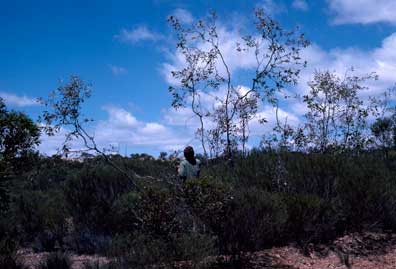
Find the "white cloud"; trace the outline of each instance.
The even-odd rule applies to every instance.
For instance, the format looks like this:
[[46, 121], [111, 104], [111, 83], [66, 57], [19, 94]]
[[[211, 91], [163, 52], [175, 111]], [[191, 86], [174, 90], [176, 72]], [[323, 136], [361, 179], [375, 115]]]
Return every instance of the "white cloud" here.
[[396, 82], [396, 32], [383, 40], [382, 44], [380, 47], [369, 50], [364, 50], [356, 48], [351, 48], [341, 49], [337, 48], [326, 51], [314, 44], [304, 51], [302, 57], [308, 60], [308, 68], [302, 70], [300, 82], [297, 88], [299, 93], [304, 93], [307, 89], [306, 83], [313, 78], [314, 70], [325, 70], [336, 71], [340, 76], [344, 76], [346, 71], [352, 67], [356, 70], [356, 74], [368, 74], [374, 72], [379, 76], [379, 80], [369, 85], [371, 90], [367, 92], [367, 95], [376, 95], [383, 92], [388, 88], [392, 87]]
[[[363, 96], [382, 94], [386, 89], [396, 84], [396, 32], [383, 40], [381, 46], [368, 50], [360, 49], [356, 47], [344, 48], [334, 48], [326, 51], [316, 44], [313, 44], [302, 52], [302, 58], [308, 60], [308, 67], [301, 70], [301, 74], [298, 86], [289, 88], [289, 90], [301, 95], [305, 94], [308, 90], [307, 82], [312, 79], [316, 70], [323, 70], [335, 71], [340, 77], [344, 76], [346, 71], [353, 67], [355, 68], [357, 74], [364, 75], [375, 71], [379, 76], [379, 80], [369, 84], [370, 88]], [[235, 43], [240, 41], [241, 37], [239, 32], [228, 28], [226, 30], [221, 24], [218, 28], [220, 39], [220, 48], [234, 76], [241, 74], [236, 71], [247, 71], [252, 70], [256, 63], [254, 58], [251, 53], [241, 54], [235, 50]], [[287, 119], [288, 123], [295, 126], [301, 124], [303, 115], [307, 112], [306, 105], [292, 97], [289, 101], [280, 103], [279, 118], [282, 124]], [[259, 136], [271, 130], [274, 126], [276, 122], [275, 114], [272, 107], [261, 105], [256, 118], [251, 121], [251, 131], [252, 135]], [[193, 114], [190, 109], [187, 108], [176, 111], [171, 109], [167, 110], [164, 117], [167, 124], [178, 126], [188, 126], [191, 132], [199, 126], [197, 119]], [[178, 84], [170, 74], [170, 70], [179, 70], [185, 65], [183, 55], [177, 52], [169, 55], [169, 61], [163, 64], [162, 72], [166, 81], [172, 85]], [[210, 108], [215, 105], [214, 96], [220, 97], [224, 96], [223, 88], [217, 92], [201, 93], [203, 107]], [[264, 126], [257, 121], [260, 116], [264, 117], [269, 121]]]
[[329, 9], [333, 12], [335, 16], [333, 20], [334, 24], [340, 24], [355, 23], [366, 24], [382, 22], [396, 24], [396, 1], [392, 0], [328, 0]]
[[100, 121], [95, 128], [95, 136], [98, 142], [102, 145], [108, 145], [112, 143], [117, 143], [132, 146], [143, 146], [147, 148], [155, 147], [159, 150], [163, 150], [169, 146], [169, 145], [181, 143], [187, 139], [180, 133], [176, 133], [173, 129], [158, 122], [146, 122], [137, 120], [131, 113], [121, 108], [113, 107], [110, 109], [106, 109], [109, 115], [107, 120]]
[[[109, 149], [112, 147], [117, 151], [124, 153], [124, 149], [128, 148], [129, 153], [139, 151], [152, 153], [156, 154], [161, 151], [167, 151], [180, 150], [187, 145], [193, 145], [198, 152], [202, 151], [200, 144], [195, 135], [196, 129], [199, 125], [198, 120], [194, 116], [190, 109], [186, 108], [177, 111], [171, 108], [163, 111], [164, 115], [163, 122], [146, 122], [138, 120], [129, 112], [123, 108], [112, 106], [105, 106], [104, 108], [108, 114], [107, 119], [96, 122], [93, 126], [87, 128], [90, 134], [94, 135], [98, 148], [103, 149]], [[255, 118], [250, 121], [250, 134], [253, 139], [261, 137], [265, 133], [271, 131], [276, 122], [276, 116], [275, 109], [271, 106], [260, 106], [259, 111]], [[54, 136], [49, 137], [44, 134], [39, 150], [48, 155], [56, 154], [64, 141], [67, 130], [62, 128], [59, 133]], [[298, 124], [298, 117], [280, 108], [278, 112], [280, 122], [284, 123], [286, 119], [291, 124]], [[72, 150], [84, 148], [82, 141], [73, 141], [70, 145]], [[212, 106], [216, 99], [208, 97], [204, 99], [204, 106]], [[210, 96], [220, 96], [225, 93], [222, 89], [220, 91], [210, 93]], [[205, 128], [211, 127], [213, 124], [209, 118], [205, 122]], [[258, 120], [263, 117], [267, 119], [269, 123], [262, 125]], [[247, 87], [241, 87], [241, 89], [247, 89]]]
[[[195, 138], [195, 132], [200, 123], [189, 108], [183, 108], [176, 111], [172, 108], [164, 109], [162, 119], [157, 122], [138, 120], [130, 111], [114, 106], [107, 106], [103, 108], [109, 113], [106, 119], [98, 122], [91, 129], [100, 147], [107, 147], [112, 144], [127, 145], [133, 149], [137, 147], [147, 152], [158, 152], [164, 150], [182, 149], [184, 145], [191, 144], [199, 148], [199, 143]], [[371, 90], [366, 94], [375, 95], [382, 92], [396, 83], [396, 32], [383, 40], [380, 47], [369, 50], [365, 50], [353, 47], [344, 49], [336, 48], [327, 51], [315, 44], [304, 50], [302, 57], [308, 60], [308, 67], [302, 70], [300, 82], [297, 87], [290, 89], [303, 95], [308, 89], [306, 82], [313, 78], [314, 70], [324, 70], [337, 71], [340, 76], [344, 75], [345, 71], [353, 65], [360, 75], [376, 71], [380, 79], [371, 86]], [[220, 29], [225, 36], [221, 42], [225, 57], [229, 60], [232, 71], [251, 69], [254, 65], [254, 60], [247, 55], [244, 57], [238, 56], [233, 43], [240, 39], [239, 33]], [[260, 104], [256, 117], [251, 121], [250, 128], [252, 139], [256, 139], [267, 132], [271, 131], [276, 123], [276, 114], [273, 107], [266, 105]], [[295, 126], [301, 123], [301, 116], [307, 111], [304, 104], [295, 100], [281, 104], [278, 114], [280, 122], [284, 123], [286, 119], [289, 124]], [[216, 97], [220, 98], [224, 97], [225, 89], [220, 87], [220, 91], [201, 93], [201, 101], [204, 108], [209, 109], [216, 105]], [[182, 56], [176, 53], [170, 56], [170, 68], [184, 64]], [[47, 151], [50, 146], [59, 143], [59, 138], [55, 142], [43, 143]], [[263, 125], [258, 122], [259, 117], [265, 117], [269, 122]], [[241, 85], [240, 90], [245, 92], [248, 88]], [[205, 124], [209, 127], [211, 123], [209, 119]]]
[[281, 13], [286, 11], [286, 7], [279, 1], [273, 0], [263, 0], [256, 6], [263, 8], [268, 14], [273, 15]]
[[306, 11], [309, 9], [308, 2], [307, 4], [306, 0], [294, 0], [292, 4], [292, 7], [299, 10]]
[[157, 41], [163, 38], [161, 34], [154, 32], [148, 29], [147, 26], [142, 25], [131, 29], [124, 29], [126, 28], [121, 29], [120, 33], [116, 35], [115, 34], [115, 38], [121, 41], [133, 44], [136, 43], [144, 41]]
[[113, 65], [109, 65], [109, 67], [112, 73], [117, 76], [118, 75], [126, 74], [129, 71], [125, 68], [120, 66]]
[[[219, 47], [231, 72], [235, 72], [239, 70], [244, 70], [251, 69], [256, 66], [257, 63], [254, 54], [248, 51], [237, 51], [237, 43], [243, 44], [242, 36], [240, 32], [236, 30], [229, 30], [220, 24], [217, 29], [218, 34], [219, 38]], [[178, 82], [173, 77], [171, 73], [173, 71], [182, 69], [185, 65], [185, 59], [183, 54], [178, 51], [172, 53], [168, 53], [168, 61], [162, 64], [160, 72], [162, 73], [165, 79], [169, 84], [174, 85], [178, 85]], [[225, 75], [225, 68], [219, 60], [217, 68], [221, 74]], [[208, 44], [203, 44], [199, 46], [200, 49], [208, 51], [209, 49]]]
[[177, 110], [173, 109], [175, 108], [170, 108], [166, 110], [163, 110], [164, 119], [166, 124], [174, 126], [188, 127], [189, 126], [198, 126], [198, 123], [196, 117], [193, 113], [191, 109], [182, 107]]
[[156, 135], [160, 134], [160, 135], [167, 131], [166, 127], [164, 125], [154, 122], [149, 122], [144, 125], [144, 127], [139, 130], [139, 133], [143, 135]]
[[105, 106], [104, 109], [108, 114], [109, 115], [108, 122], [109, 122], [117, 128], [131, 128], [136, 127], [140, 124], [136, 118], [129, 112], [121, 108], [114, 106]]
[[194, 18], [191, 13], [187, 10], [180, 8], [176, 9], [169, 15], [175, 16], [179, 21], [183, 23], [187, 23], [188, 24], [193, 22]]
[[[128, 111], [122, 108], [114, 106], [106, 106], [103, 108], [108, 114], [107, 119], [95, 122], [86, 128], [89, 133], [94, 136], [97, 145], [99, 149], [107, 149], [114, 147], [121, 151], [125, 148], [128, 148], [129, 152], [135, 152], [139, 150], [142, 152], [157, 152], [167, 150], [181, 149], [183, 147], [174, 148], [175, 145], [188, 145], [194, 138], [194, 136], [191, 137], [189, 132], [182, 128], [178, 129], [156, 122], [148, 122], [140, 121]], [[39, 148], [40, 151], [48, 155], [57, 154], [57, 149], [61, 147], [67, 133], [67, 129], [61, 129], [59, 133], [54, 136], [49, 137], [45, 135], [42, 136], [42, 142]], [[71, 143], [71, 149], [83, 149], [84, 147], [81, 141], [76, 140]]]
[[[50, 156], [61, 153], [62, 152], [62, 148], [65, 142], [66, 138], [68, 134], [68, 129], [61, 127], [59, 131], [53, 135], [49, 136], [44, 132], [41, 133], [40, 139], [40, 143], [37, 148], [39, 152], [48, 156]], [[70, 149], [77, 150], [84, 150], [85, 148], [82, 140], [74, 140], [68, 141], [67, 145]], [[39, 124], [40, 128], [41, 127], [45, 126], [43, 124]]]
[[39, 105], [39, 103], [37, 101], [37, 99], [23, 95], [24, 96], [19, 96], [13, 93], [6, 92], [0, 91], [0, 97], [5, 100], [3, 101], [7, 104], [6, 105], [21, 107], [32, 106]]
[[[166, 124], [171, 128], [178, 127], [184, 127], [184, 133], [189, 135], [189, 137], [193, 137], [195, 132], [200, 125], [198, 118], [193, 113], [189, 107], [176, 110], [172, 108], [165, 111], [163, 111]], [[276, 115], [276, 109], [271, 105], [265, 105], [260, 103], [258, 106], [258, 111], [249, 124], [250, 136], [252, 137], [260, 138], [264, 133], [272, 131], [277, 122]], [[284, 124], [286, 120], [291, 125], [296, 126], [300, 123], [299, 116], [301, 115], [301, 111], [297, 111], [299, 103], [293, 102], [291, 107], [278, 108], [278, 119], [281, 124]], [[206, 93], [200, 92], [201, 98], [201, 102], [203, 109], [209, 109], [217, 105], [218, 99], [225, 100], [226, 93], [226, 89], [223, 87], [218, 90]], [[206, 129], [213, 128], [215, 124], [211, 119], [205, 118], [204, 121], [204, 125]], [[249, 90], [249, 87], [238, 84], [237, 88], [239, 92], [243, 94]], [[263, 118], [266, 119], [268, 123], [263, 124], [258, 121]], [[301, 106], [305, 106], [302, 103]]]
[[162, 75], [164, 77], [165, 81], [171, 85], [176, 86], [174, 85], [179, 85], [179, 81], [175, 78], [173, 77], [172, 72], [178, 70], [179, 68], [180, 67], [184, 65], [184, 62], [178, 62], [178, 57], [176, 57], [181, 55], [180, 53], [176, 53], [176, 55], [172, 56], [171, 63], [163, 63], [159, 69], [159, 71]]

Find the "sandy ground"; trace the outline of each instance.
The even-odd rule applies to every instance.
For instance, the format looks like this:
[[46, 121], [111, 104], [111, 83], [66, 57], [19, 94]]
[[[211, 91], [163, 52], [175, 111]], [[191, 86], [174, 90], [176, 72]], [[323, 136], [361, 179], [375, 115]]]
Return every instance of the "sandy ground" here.
[[[396, 269], [396, 234], [371, 233], [349, 235], [339, 238], [329, 245], [309, 245], [304, 255], [299, 248], [290, 246], [274, 248], [254, 253], [250, 256], [251, 263], [245, 268], [263, 268], [292, 269], [351, 269]], [[19, 256], [24, 263], [32, 269], [37, 268], [41, 261], [44, 260], [48, 253], [34, 253], [27, 249], [19, 251]], [[82, 255], [71, 255], [71, 259], [73, 263], [73, 269], [83, 269], [84, 262], [98, 262], [101, 264], [110, 262], [106, 257]], [[188, 268], [184, 262], [182, 268]]]

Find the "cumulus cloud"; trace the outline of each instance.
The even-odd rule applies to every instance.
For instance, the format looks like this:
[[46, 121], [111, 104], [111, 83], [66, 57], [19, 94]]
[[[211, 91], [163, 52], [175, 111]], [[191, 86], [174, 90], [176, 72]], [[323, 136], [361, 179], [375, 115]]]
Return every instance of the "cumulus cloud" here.
[[299, 10], [306, 11], [309, 9], [308, 2], [307, 4], [306, 0], [294, 0], [292, 3], [292, 7]]
[[[68, 134], [68, 130], [64, 128], [61, 128], [58, 132], [51, 136], [46, 135], [48, 134], [43, 133], [41, 134], [39, 147], [38, 145], [37, 149], [38, 149], [40, 153], [50, 156], [61, 153], [61, 150], [66, 138], [67, 134]], [[68, 143], [68, 146], [74, 150], [83, 150], [85, 149], [82, 141], [78, 140], [73, 140]]]
[[198, 126], [198, 122], [196, 118], [191, 109], [182, 107], [178, 109], [171, 108], [167, 109], [162, 112], [164, 116], [165, 123], [172, 126], [179, 126], [183, 127], [194, 126]]
[[131, 128], [136, 127], [140, 124], [136, 118], [129, 112], [122, 108], [121, 108], [114, 106], [108, 105], [110, 106], [106, 106], [103, 108], [108, 114], [108, 122], [110, 123], [117, 128]]
[[143, 25], [134, 28], [128, 29], [124, 28], [118, 33], [120, 34], [115, 35], [115, 38], [123, 42], [134, 44], [139, 42], [148, 41], [157, 41], [163, 38], [164, 37], [160, 34], [150, 30], [147, 26]]
[[13, 93], [6, 92], [0, 91], [0, 96], [4, 101], [6, 104], [7, 105], [21, 107], [32, 106], [39, 105], [39, 103], [37, 101], [37, 99], [23, 95], [24, 96], [20, 96]]
[[[137, 118], [128, 110], [115, 106], [105, 106], [104, 108], [108, 115], [106, 119], [98, 122], [89, 130], [94, 133], [98, 144], [105, 148], [111, 145], [127, 145], [133, 148], [139, 147], [146, 152], [180, 149], [189, 144], [199, 147], [199, 143], [195, 137], [195, 132], [200, 123], [189, 108], [183, 108], [176, 110], [172, 108], [164, 109], [162, 119], [156, 122], [151, 121], [146, 122]], [[299, 85], [288, 90], [301, 94], [307, 93], [307, 82], [312, 79], [315, 70], [324, 70], [337, 71], [341, 77], [352, 65], [361, 74], [376, 72], [379, 76], [379, 81], [372, 84], [370, 90], [367, 94], [374, 95], [381, 93], [396, 83], [396, 32], [384, 39], [379, 47], [368, 50], [356, 48], [347, 48], [343, 49], [337, 48], [326, 50], [315, 44], [303, 51], [302, 57], [308, 60], [308, 67], [302, 70]], [[246, 55], [242, 57], [237, 53], [233, 44], [240, 38], [239, 33], [221, 29], [224, 38], [221, 42], [225, 57], [230, 58], [230, 67], [233, 72], [251, 69], [254, 65], [254, 59]], [[272, 130], [276, 123], [276, 111], [272, 106], [260, 104], [257, 115], [251, 120], [250, 125], [251, 136], [253, 140]], [[306, 106], [297, 100], [293, 99], [281, 105], [278, 111], [278, 116], [281, 123], [287, 122], [295, 127], [302, 122], [302, 116], [307, 110]], [[201, 102], [204, 108], [208, 109], [216, 106], [217, 98], [224, 97], [225, 89], [221, 88], [217, 91], [201, 93]], [[176, 53], [171, 55], [168, 65], [170, 69], [184, 65], [182, 56]], [[54, 142], [45, 142], [43, 147], [49, 150], [50, 145], [54, 145], [60, 142], [60, 138]], [[268, 123], [263, 125], [258, 122], [261, 117], [267, 118]], [[246, 91], [248, 86], [237, 85], [241, 91]], [[207, 119], [206, 126], [210, 126], [211, 122]], [[165, 77], [170, 83], [169, 78]]]
[[286, 11], [286, 7], [279, 1], [271, 0], [263, 0], [256, 6], [262, 8], [269, 14], [274, 15], [275, 15]]
[[[305, 94], [308, 90], [307, 82], [312, 79], [315, 71], [322, 71], [327, 70], [336, 72], [341, 78], [352, 66], [356, 70], [355, 74], [362, 75], [368, 74], [374, 72], [379, 76], [379, 80], [369, 84], [370, 90], [366, 92], [363, 96], [382, 94], [386, 89], [396, 84], [396, 32], [383, 40], [381, 46], [371, 49], [360, 49], [356, 47], [344, 48], [335, 48], [326, 50], [315, 44], [302, 51], [302, 58], [308, 60], [308, 67], [302, 70], [298, 85], [287, 90], [300, 95]], [[242, 73], [246, 76], [246, 71], [252, 70], [256, 64], [255, 59], [251, 53], [246, 52], [243, 56], [236, 49], [235, 44], [241, 40], [240, 33], [229, 28], [224, 28], [220, 25], [218, 28], [220, 39], [220, 47], [234, 77]], [[279, 120], [283, 123], [287, 120], [289, 124], [296, 126], [302, 123], [302, 117], [307, 111], [306, 105], [299, 100], [291, 98], [286, 102], [282, 102], [278, 111]], [[274, 107], [261, 105], [256, 116], [251, 122], [251, 132], [252, 136], [260, 136], [269, 131], [273, 128], [276, 122]], [[168, 125], [188, 126], [191, 132], [199, 126], [199, 122], [190, 109], [184, 108], [177, 111], [171, 109], [167, 110], [164, 117]], [[169, 60], [163, 64], [162, 72], [166, 81], [172, 85], [177, 85], [177, 81], [171, 76], [170, 71], [175, 70], [179, 70], [185, 65], [183, 55], [177, 52], [169, 54]], [[215, 104], [215, 96], [222, 98], [224, 95], [224, 88], [216, 92], [201, 93], [201, 100], [203, 107], [212, 108]], [[261, 117], [267, 118], [268, 123], [264, 125], [260, 124], [258, 120]]]
[[183, 23], [187, 23], [188, 24], [193, 22], [194, 18], [191, 13], [187, 10], [185, 9], [180, 8], [176, 9], [169, 15], [174, 16], [179, 20], [179, 21]]
[[328, 0], [329, 9], [334, 14], [333, 23], [338, 24], [358, 23], [362, 24], [366, 24], [382, 22], [390, 23], [395, 24], [396, 22], [396, 1], [392, 0]]
[[[250, 122], [250, 135], [260, 137], [264, 134], [272, 131], [273, 127], [275, 127], [278, 120], [280, 124], [284, 124], [286, 122], [292, 126], [297, 126], [300, 122], [299, 117], [284, 108], [278, 108], [278, 110], [274, 107], [270, 105], [264, 105], [261, 109], [256, 115]], [[265, 119], [268, 123], [263, 124], [258, 121], [261, 119]]]
[[[237, 43], [243, 44], [242, 36], [240, 32], [234, 29], [230, 30], [219, 24], [217, 30], [219, 37], [219, 47], [224, 57], [231, 72], [235, 72], [239, 70], [246, 70], [251, 69], [256, 66], [257, 63], [254, 54], [248, 51], [237, 51]], [[162, 73], [165, 79], [169, 84], [174, 85], [178, 85], [178, 82], [173, 77], [171, 73], [172, 71], [181, 69], [186, 65], [185, 59], [183, 54], [178, 51], [172, 53], [168, 53], [168, 61], [162, 64], [160, 72]], [[225, 75], [226, 72], [224, 67], [219, 60], [217, 68], [220, 73]], [[202, 44], [198, 47], [203, 50], [207, 50], [209, 49], [207, 44]]]
[[166, 127], [164, 125], [154, 122], [148, 122], [150, 123], [146, 123], [143, 128], [140, 129], [139, 132], [140, 133], [144, 135], [153, 135], [162, 134], [167, 131]]
[[[103, 108], [108, 114], [106, 119], [95, 122], [85, 129], [94, 137], [99, 149], [108, 149], [112, 148], [112, 151], [122, 150], [124, 147], [135, 152], [139, 149], [143, 152], [157, 152], [165, 150], [174, 150], [179, 149], [191, 142], [190, 133], [186, 134], [186, 129], [179, 129], [167, 126], [159, 122], [146, 122], [139, 120], [130, 112], [122, 108], [115, 106], [109, 105]], [[67, 129], [62, 129], [54, 136], [50, 136], [43, 135], [41, 144], [39, 150], [43, 153], [50, 155], [56, 154], [64, 141], [67, 133]], [[76, 140], [71, 142], [70, 147], [74, 150], [85, 149], [82, 141]], [[175, 148], [176, 144], [179, 147]]]
[[126, 74], [129, 71], [125, 68], [120, 66], [113, 65], [109, 65], [109, 67], [112, 73], [117, 76], [118, 75]]
[[112, 107], [106, 109], [108, 116], [107, 120], [100, 121], [95, 128], [95, 136], [98, 142], [103, 145], [107, 145], [113, 143], [119, 143], [132, 146], [144, 146], [148, 148], [153, 147], [157, 148], [159, 150], [163, 150], [169, 148], [169, 145], [179, 144], [187, 141], [185, 136], [181, 133], [177, 133], [174, 129], [159, 122], [146, 122], [137, 120], [131, 113], [121, 108], [112, 106]]
[[[281, 124], [287, 123], [293, 126], [298, 126], [301, 122], [300, 118], [302, 111], [298, 110], [306, 108], [303, 104], [299, 103], [296, 100], [289, 105], [291, 106], [283, 107], [279, 107], [278, 112], [274, 106], [260, 103], [258, 107], [258, 111], [254, 117], [249, 122], [249, 135], [252, 141], [257, 141], [265, 134], [272, 131], [276, 125], [278, 119]], [[200, 123], [198, 119], [192, 112], [190, 108], [186, 108], [175, 110], [171, 108], [163, 112], [166, 120], [166, 124], [171, 128], [182, 126], [184, 126], [183, 133], [192, 139], [196, 131], [200, 126]], [[206, 93], [199, 93], [203, 96], [207, 95], [202, 102], [202, 107], [212, 107], [216, 105], [217, 99], [214, 97], [224, 99], [226, 93], [224, 88], [217, 91]], [[209, 118], [204, 118], [204, 125], [207, 130], [215, 127], [215, 123]], [[245, 92], [250, 89], [246, 86], [239, 85], [238, 88], [241, 92]], [[260, 119], [263, 119], [267, 120], [265, 124], [260, 123]], [[199, 146], [198, 141], [195, 146]], [[301, 104], [301, 108], [297, 106]], [[235, 119], [235, 123], [237, 123], [237, 119]], [[252, 142], [250, 146], [255, 144]]]
[[300, 93], [304, 93], [307, 89], [306, 83], [313, 78], [314, 70], [325, 70], [336, 71], [340, 76], [344, 75], [346, 71], [352, 67], [356, 70], [356, 73], [362, 75], [374, 72], [379, 76], [379, 80], [370, 85], [370, 91], [366, 93], [373, 96], [383, 92], [388, 88], [392, 87], [396, 82], [396, 33], [394, 33], [384, 39], [380, 47], [369, 50], [364, 50], [356, 48], [351, 48], [341, 49], [337, 48], [326, 51], [314, 44], [304, 51], [302, 57], [308, 60], [308, 68], [303, 70], [302, 70], [300, 82], [297, 89]]

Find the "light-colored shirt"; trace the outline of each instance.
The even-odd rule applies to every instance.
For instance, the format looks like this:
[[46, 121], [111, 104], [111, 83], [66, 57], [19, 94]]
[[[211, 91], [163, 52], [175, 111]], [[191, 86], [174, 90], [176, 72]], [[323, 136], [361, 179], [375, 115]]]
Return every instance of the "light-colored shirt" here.
[[197, 178], [199, 177], [200, 170], [200, 166], [201, 164], [200, 160], [196, 159], [196, 163], [197, 164], [193, 165], [185, 159], [180, 163], [180, 165], [178, 171], [180, 177], [186, 177], [186, 179]]

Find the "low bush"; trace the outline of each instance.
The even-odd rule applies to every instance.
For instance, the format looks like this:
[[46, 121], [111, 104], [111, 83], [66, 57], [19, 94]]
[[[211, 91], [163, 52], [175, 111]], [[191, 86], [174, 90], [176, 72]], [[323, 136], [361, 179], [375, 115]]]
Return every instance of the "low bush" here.
[[209, 256], [217, 254], [216, 246], [216, 238], [210, 235], [191, 232], [192, 233], [179, 233], [171, 234], [166, 237], [155, 237], [152, 235], [137, 233], [129, 235], [124, 235], [115, 237], [109, 252], [111, 257], [115, 257], [120, 268], [144, 268], [149, 265], [167, 265], [171, 267], [176, 261], [181, 261], [203, 266], [205, 265], [205, 259]]
[[155, 187], [147, 186], [141, 193], [131, 192], [122, 195], [113, 205], [111, 214], [114, 228], [113, 233], [120, 233], [131, 232], [139, 230], [145, 233], [152, 233], [158, 236], [165, 236], [171, 233], [177, 232], [181, 230], [181, 218], [179, 209], [180, 205], [175, 192], [169, 189], [161, 187]]
[[396, 194], [395, 190], [396, 188], [395, 175], [381, 162], [370, 159], [364, 159], [358, 162], [352, 160], [346, 163], [337, 185], [337, 189], [339, 205], [337, 209], [343, 216], [348, 230], [359, 230], [370, 228], [382, 228], [386, 226], [390, 228], [391, 224], [395, 219], [395, 214], [393, 210], [396, 206], [394, 198]]
[[117, 254], [117, 264], [123, 268], [143, 268], [144, 266], [148, 266], [158, 264], [165, 264], [169, 263], [175, 255], [174, 250], [169, 244], [169, 242], [164, 238], [156, 238], [150, 235], [138, 233], [129, 236], [129, 240], [124, 240], [120, 245], [120, 242], [115, 242], [112, 249], [113, 254]]
[[267, 192], [253, 187], [235, 191], [233, 198], [227, 204], [225, 214], [227, 217], [223, 230], [219, 237], [221, 244], [226, 247], [226, 251], [233, 254], [237, 254], [243, 251], [255, 251], [279, 242], [277, 242], [285, 228], [288, 216], [286, 206], [282, 198], [279, 194]]
[[111, 261], [108, 263], [101, 263], [98, 261], [94, 262], [88, 262], [84, 263], [84, 269], [128, 269], [130, 268], [126, 266], [128, 265], [125, 265], [117, 261]]
[[[53, 251], [58, 249], [80, 253], [107, 255], [116, 259], [110, 268], [132, 268], [163, 264], [171, 265], [176, 261], [188, 261], [200, 264], [208, 256], [219, 254], [231, 254], [233, 267], [246, 263], [246, 253], [268, 247], [296, 242], [303, 248], [310, 243], [331, 241], [337, 236], [346, 232], [376, 229], [390, 229], [396, 232], [396, 160], [389, 156], [385, 158], [377, 158], [376, 152], [326, 154], [286, 152], [264, 152], [256, 150], [244, 158], [237, 156], [231, 166], [222, 160], [210, 160], [208, 166], [202, 168], [202, 178], [189, 180], [180, 186], [170, 175], [173, 163], [164, 160], [158, 161], [145, 156], [135, 156], [131, 158], [112, 156], [112, 160], [128, 168], [138, 167], [141, 175], [165, 176], [163, 181], [148, 179], [139, 181], [140, 191], [135, 190], [128, 179], [103, 162], [100, 157], [88, 158], [81, 163], [59, 160], [41, 161], [42, 171], [19, 175], [10, 189], [10, 210], [0, 218], [0, 249], [3, 257], [12, 256], [17, 245], [32, 247], [37, 251]], [[56, 166], [60, 166], [66, 175], [58, 177]]]
[[112, 207], [111, 212], [112, 227], [113, 227], [112, 233], [117, 234], [130, 232], [129, 233], [141, 228], [142, 220], [138, 212], [139, 210], [138, 206], [140, 205], [141, 195], [136, 192], [132, 191], [122, 195], [120, 198], [115, 201]]
[[27, 269], [27, 267], [23, 265], [20, 260], [18, 260], [16, 255], [18, 247], [18, 233], [14, 230], [13, 232], [12, 227], [13, 225], [5, 219], [9, 215], [3, 215], [0, 219], [0, 269]]
[[191, 209], [193, 215], [201, 221], [204, 224], [203, 231], [207, 230], [217, 234], [223, 230], [223, 224], [227, 221], [226, 206], [230, 199], [232, 198], [230, 186], [222, 182], [209, 177], [205, 177], [201, 179], [188, 180], [184, 186], [183, 193], [183, 198], [189, 209]]
[[82, 169], [80, 173], [76, 174], [73, 178], [67, 181], [64, 192], [69, 212], [73, 218], [76, 229], [88, 229], [94, 233], [101, 234], [110, 234], [112, 231], [111, 210], [115, 201], [123, 194], [129, 191], [132, 186], [130, 180], [123, 175], [114, 171], [113, 167], [103, 166], [93, 168], [88, 166]]
[[176, 234], [172, 236], [172, 240], [175, 250], [175, 260], [184, 261], [190, 262], [195, 265], [201, 265], [202, 267], [206, 265], [205, 259], [211, 256], [218, 254], [216, 246], [218, 242], [217, 243], [217, 238], [211, 235], [193, 232], [188, 233]]
[[28, 269], [28, 267], [26, 266], [15, 257], [17, 256], [5, 255], [0, 255], [0, 269]]
[[330, 240], [335, 238], [343, 230], [337, 230], [340, 224], [340, 217], [337, 213], [334, 205], [330, 202], [328, 202], [315, 195], [303, 194], [286, 194], [282, 196], [286, 206], [288, 215], [287, 222], [284, 232], [280, 235], [285, 242], [295, 240], [304, 248], [309, 242], [321, 242]]
[[5, 256], [13, 256], [16, 252], [18, 248], [19, 239], [18, 236], [18, 232], [12, 222], [9, 221], [10, 217], [9, 215], [3, 215], [0, 219], [0, 255]]
[[177, 233], [183, 231], [184, 227], [182, 225], [183, 212], [179, 210], [181, 205], [178, 200], [174, 191], [165, 188], [157, 187], [147, 187], [143, 192], [139, 201], [139, 207], [138, 211], [144, 225], [143, 227], [144, 233], [152, 234], [156, 236], [167, 236], [173, 233]]
[[64, 243], [63, 247], [64, 249], [76, 252], [79, 254], [106, 254], [110, 245], [112, 240], [110, 235], [100, 235], [96, 234], [91, 231], [86, 229], [81, 229], [83, 230], [78, 230], [74, 231], [64, 238]]
[[61, 246], [63, 245], [63, 240], [67, 233], [67, 225], [66, 220], [68, 215], [66, 210], [62, 192], [58, 191], [50, 191], [46, 192], [38, 191], [31, 191], [27, 190], [18, 196], [14, 201], [12, 205], [13, 214], [15, 218], [15, 222], [21, 241], [25, 244], [29, 242], [33, 243], [32, 247], [37, 251], [54, 251], [56, 245]]
[[47, 257], [45, 261], [40, 264], [39, 269], [71, 269], [72, 262], [71, 262], [70, 258], [67, 254], [60, 252], [56, 252], [52, 253]]

